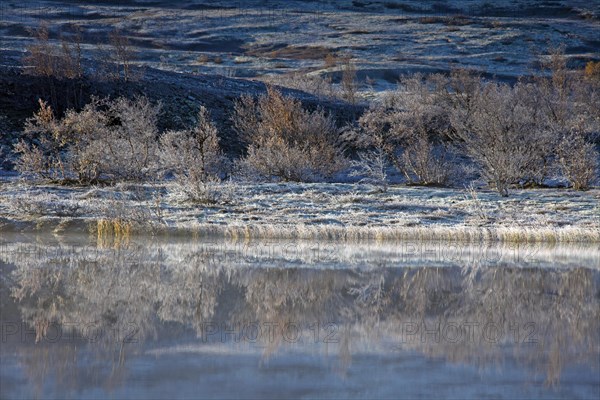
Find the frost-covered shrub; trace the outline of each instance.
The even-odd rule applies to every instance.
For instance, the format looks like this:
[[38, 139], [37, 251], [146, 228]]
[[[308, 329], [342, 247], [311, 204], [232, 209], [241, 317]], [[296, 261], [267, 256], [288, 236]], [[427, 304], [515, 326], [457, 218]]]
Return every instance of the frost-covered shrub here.
[[54, 113], [50, 106], [45, 102], [41, 100], [39, 102], [40, 107], [39, 111], [35, 113], [33, 117], [26, 122], [24, 134], [30, 137], [35, 143], [30, 144], [24, 140], [19, 141], [15, 147], [15, 151], [19, 156], [16, 165], [16, 169], [24, 174], [53, 180], [66, 178], [64, 150], [65, 146], [61, 141], [62, 131], [62, 124], [55, 118]]
[[170, 187], [170, 196], [177, 201], [190, 202], [198, 204], [225, 204], [232, 203], [241, 198], [240, 187], [231, 181], [226, 181], [213, 177], [203, 181], [191, 182], [184, 182], [180, 180], [176, 181], [174, 186]]
[[428, 185], [446, 185], [452, 169], [447, 156], [443, 138], [449, 127], [449, 121], [446, 110], [441, 107], [437, 93], [428, 87], [432, 82], [424, 81], [420, 74], [401, 80], [399, 89], [385, 98], [382, 102], [375, 104], [360, 118], [358, 132], [354, 140], [357, 147], [370, 148], [377, 152], [383, 152], [400, 173], [404, 175], [409, 183]]
[[[600, 91], [595, 83], [567, 71], [565, 62], [559, 54], [553, 54], [549, 61], [550, 75], [527, 82], [519, 82], [513, 85], [485, 81], [479, 76], [463, 71], [455, 71], [448, 77], [433, 75], [425, 79], [418, 74], [402, 80], [399, 89], [371, 107], [359, 120], [359, 127], [352, 132], [351, 141], [358, 147], [384, 152], [389, 160], [407, 179], [408, 183], [427, 184], [445, 184], [453, 173], [452, 155], [457, 150], [472, 159], [478, 167], [479, 175], [503, 195], [507, 195], [511, 186], [542, 185], [557, 173], [561, 173], [577, 188], [584, 188], [594, 181], [597, 174], [594, 164], [597, 157], [592, 143], [600, 130], [600, 114], [597, 107]], [[573, 147], [572, 155], [567, 152], [569, 145]], [[450, 144], [454, 151], [446, 150]]]
[[153, 176], [158, 166], [158, 137], [157, 120], [161, 106], [152, 104], [146, 97], [140, 97], [133, 100], [119, 98], [113, 101], [94, 99], [80, 111], [68, 110], [63, 118], [58, 120], [50, 106], [40, 100], [40, 109], [26, 124], [24, 133], [28, 140], [20, 140], [15, 149], [20, 155], [16, 168], [23, 173], [39, 178], [65, 182], [72, 180], [82, 184], [92, 183], [98, 181], [142, 180]]
[[437, 150], [433, 144], [424, 137], [417, 137], [410, 142], [403, 150], [401, 158], [402, 171], [408, 182], [420, 185], [447, 185], [454, 172], [450, 152], [445, 145], [440, 145]]
[[600, 81], [600, 62], [589, 61], [586, 65], [585, 68], [584, 73], [587, 79], [594, 79]]
[[99, 111], [105, 124], [103, 129], [99, 129], [95, 132], [104, 136], [93, 137], [83, 154], [89, 154], [90, 159], [99, 161], [101, 168], [99, 176], [104, 175], [106, 179], [114, 181], [125, 180], [141, 180], [153, 177], [158, 167], [158, 131], [157, 124], [161, 106], [157, 104], [153, 104], [145, 97], [139, 97], [132, 100], [122, 97], [112, 101], [105, 101], [106, 109]]
[[385, 152], [380, 149], [376, 149], [374, 150], [365, 151], [358, 154], [358, 160], [354, 160], [350, 163], [354, 169], [350, 174], [350, 176], [361, 177], [361, 183], [371, 184], [376, 186], [380, 186], [385, 193], [388, 189], [387, 174], [388, 160]]
[[571, 184], [575, 190], [581, 190], [589, 188], [596, 178], [598, 173], [598, 154], [594, 145], [586, 141], [582, 135], [577, 133], [572, 133], [564, 137], [558, 147], [557, 153], [559, 158], [559, 164], [564, 176]]
[[358, 87], [356, 67], [349, 56], [344, 59], [342, 67], [341, 88], [342, 98], [346, 101], [353, 105], [357, 102]]
[[234, 126], [248, 145], [246, 156], [239, 164], [245, 175], [253, 175], [257, 178], [265, 180], [279, 179], [287, 181], [319, 181], [330, 177], [344, 167], [345, 161], [338, 139], [338, 132], [333, 119], [322, 111], [309, 111], [304, 109], [299, 100], [284, 96], [275, 89], [269, 88], [268, 93], [255, 100], [247, 96], [242, 97], [236, 104], [233, 118]]
[[[481, 84], [472, 95], [472, 101], [468, 108], [455, 107], [452, 111], [453, 134], [467, 155], [473, 159], [481, 168], [481, 174], [501, 195], [508, 195], [510, 185], [528, 180], [539, 174], [543, 175], [541, 169], [550, 153], [551, 144], [547, 149], [540, 125], [541, 116], [528, 105], [527, 99], [520, 91], [525, 89], [518, 85], [514, 89], [508, 85], [493, 83]], [[540, 138], [539, 143], [535, 138]]]
[[224, 192], [219, 189], [221, 175], [226, 168], [226, 159], [220, 149], [216, 127], [210, 119], [208, 111], [202, 106], [199, 112], [196, 126], [192, 130], [166, 132], [160, 139], [160, 158], [163, 171], [173, 173], [178, 187], [177, 191], [183, 194], [189, 199], [199, 202], [211, 203], [223, 201]]
[[160, 158], [162, 168], [185, 180], [204, 181], [211, 177], [218, 176], [223, 166], [224, 157], [220, 149], [217, 130], [205, 107], [201, 106], [198, 115], [197, 124], [193, 129], [181, 131], [169, 131], [162, 135], [160, 141]]
[[83, 74], [82, 61], [82, 35], [78, 27], [74, 35], [69, 37], [63, 36], [60, 37], [60, 43], [51, 42], [48, 25], [44, 22], [36, 29], [31, 31], [32, 43], [26, 47], [26, 51], [23, 57], [22, 62], [26, 68], [26, 72], [34, 76], [51, 77], [58, 79], [74, 79], [81, 78]]
[[299, 72], [295, 72], [290, 74], [270, 76], [264, 77], [265, 81], [271, 84], [301, 91], [312, 94], [323, 99], [334, 99], [340, 95], [333, 84], [331, 76], [324, 76], [313, 74], [308, 74]]
[[[514, 85], [486, 82], [477, 77], [463, 73], [453, 75], [447, 86], [446, 104], [451, 116], [452, 126], [451, 135], [457, 145], [480, 166], [480, 174], [503, 195], [507, 195], [511, 185], [541, 185], [558, 170], [577, 188], [585, 188], [596, 176], [594, 149], [590, 143], [596, 133], [600, 131], [600, 116], [597, 105], [598, 90], [593, 83], [585, 81], [580, 74], [570, 72], [566, 66], [566, 60], [561, 53], [554, 51], [546, 63], [549, 73], [547, 77], [539, 77], [531, 82], [519, 82]], [[573, 146], [572, 155], [566, 149]]]

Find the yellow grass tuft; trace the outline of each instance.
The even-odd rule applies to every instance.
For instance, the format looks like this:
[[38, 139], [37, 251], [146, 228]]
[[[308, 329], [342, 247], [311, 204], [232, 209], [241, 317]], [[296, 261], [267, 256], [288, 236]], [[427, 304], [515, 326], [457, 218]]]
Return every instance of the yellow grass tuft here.
[[132, 231], [132, 222], [119, 218], [115, 218], [113, 219], [101, 219], [97, 221], [97, 235], [98, 245], [102, 247], [121, 246], [119, 245], [128, 243], [131, 237]]

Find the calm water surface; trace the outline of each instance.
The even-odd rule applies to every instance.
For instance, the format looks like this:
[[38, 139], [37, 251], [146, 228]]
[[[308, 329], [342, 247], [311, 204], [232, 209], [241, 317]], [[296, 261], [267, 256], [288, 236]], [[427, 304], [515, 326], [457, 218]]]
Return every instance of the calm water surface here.
[[12, 235], [0, 237], [0, 309], [1, 313], [0, 398], [283, 398], [592, 398], [600, 398], [600, 251], [597, 246], [462, 246], [447, 243], [347, 244], [320, 242], [234, 242], [191, 239], [137, 239], [116, 241], [103, 238]]

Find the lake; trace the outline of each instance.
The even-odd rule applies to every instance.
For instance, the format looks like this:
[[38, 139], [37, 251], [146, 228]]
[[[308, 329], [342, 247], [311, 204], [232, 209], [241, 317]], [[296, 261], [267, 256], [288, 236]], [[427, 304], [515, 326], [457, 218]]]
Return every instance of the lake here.
[[0, 235], [1, 398], [316, 398], [599, 398], [600, 386], [600, 250], [597, 245], [518, 245], [403, 242], [365, 242], [231, 241], [194, 238], [133, 238], [109, 240], [103, 237], [38, 234]]

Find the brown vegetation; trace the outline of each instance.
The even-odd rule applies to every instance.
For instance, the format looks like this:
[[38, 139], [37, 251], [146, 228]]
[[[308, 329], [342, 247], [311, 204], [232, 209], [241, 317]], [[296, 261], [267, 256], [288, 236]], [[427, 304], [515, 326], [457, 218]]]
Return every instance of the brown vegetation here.
[[156, 125], [161, 105], [153, 105], [145, 98], [141, 97], [134, 100], [120, 98], [113, 101], [94, 99], [80, 111], [68, 110], [62, 119], [57, 119], [52, 109], [47, 103], [40, 100], [40, 110], [27, 122], [24, 133], [28, 140], [23, 139], [16, 145], [16, 151], [21, 155], [16, 167], [21, 172], [38, 178], [49, 179], [64, 182], [93, 183], [101, 179], [110, 181], [146, 179], [154, 174], [158, 157], [158, 133]]
[[163, 172], [170, 172], [174, 174], [176, 181], [181, 192], [185, 194], [187, 198], [199, 202], [213, 202], [218, 192], [214, 189], [226, 169], [226, 160], [221, 151], [217, 134], [217, 130], [210, 118], [208, 111], [204, 107], [200, 107], [196, 125], [193, 129], [182, 131], [168, 131], [160, 137], [160, 162]]
[[274, 178], [289, 181], [316, 181], [329, 178], [344, 166], [344, 158], [338, 140], [337, 130], [333, 119], [322, 111], [306, 111], [298, 100], [284, 96], [274, 88], [268, 88], [268, 93], [257, 99], [247, 96], [242, 97], [236, 104], [233, 119], [234, 125], [248, 145], [247, 155], [239, 164], [247, 174], [269, 180]]
[[[380, 103], [373, 105], [359, 120], [357, 144], [368, 151], [383, 152], [391, 162], [406, 178], [409, 183], [427, 185], [443, 185], [447, 183], [450, 176], [451, 169], [442, 141], [443, 136], [449, 129], [448, 119], [443, 110], [437, 103], [438, 94], [430, 91], [426, 82], [422, 81], [422, 76], [416, 75], [401, 82], [402, 90], [392, 94]], [[442, 147], [436, 151], [436, 144]]]
[[[467, 156], [477, 167], [478, 175], [502, 195], [508, 195], [512, 187], [542, 186], [554, 178], [562, 179], [578, 190], [589, 188], [598, 179], [598, 153], [596, 148], [600, 127], [598, 63], [589, 62], [584, 71], [570, 71], [562, 48], [553, 50], [542, 64], [545, 74], [513, 85], [486, 80], [466, 71], [455, 71], [450, 75], [411, 76], [401, 79], [398, 90], [372, 105], [343, 136], [360, 151], [352, 174], [387, 187], [388, 163], [404, 176], [408, 184], [449, 185], [457, 168], [456, 155]], [[55, 181], [88, 184], [92, 182], [153, 179], [160, 173], [171, 172], [179, 183], [201, 192], [208, 182], [217, 182], [229, 174], [218, 141], [218, 133], [206, 109], [201, 108], [196, 129], [163, 133], [158, 130], [159, 107], [145, 98], [106, 100], [94, 99], [85, 106], [76, 104], [60, 118], [61, 112], [53, 104], [60, 81], [79, 81], [84, 75], [82, 64], [81, 32], [77, 28], [72, 36], [62, 36], [59, 46], [53, 42], [47, 26], [43, 25], [35, 33], [35, 39], [23, 59], [30, 73], [47, 79], [48, 85], [41, 89], [40, 109], [26, 124], [23, 138], [15, 148], [20, 157], [16, 168], [25, 174]], [[347, 166], [336, 121], [322, 110], [306, 110], [299, 100], [284, 95], [271, 86], [263, 96], [241, 96], [232, 111], [231, 121], [245, 144], [245, 156], [237, 161], [237, 171], [242, 176], [260, 180], [313, 181], [328, 180]], [[127, 36], [116, 30], [110, 35], [111, 57], [115, 79], [132, 80], [133, 52]], [[342, 62], [339, 95], [352, 106], [357, 103], [358, 88], [354, 62], [349, 56], [339, 59], [327, 52], [326, 63]], [[331, 80], [295, 75], [291, 81], [298, 88], [326, 98], [334, 98]]]

